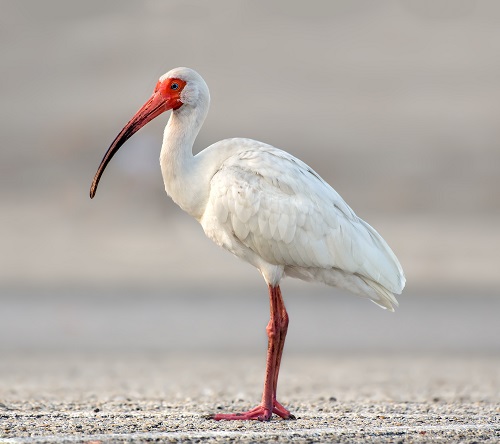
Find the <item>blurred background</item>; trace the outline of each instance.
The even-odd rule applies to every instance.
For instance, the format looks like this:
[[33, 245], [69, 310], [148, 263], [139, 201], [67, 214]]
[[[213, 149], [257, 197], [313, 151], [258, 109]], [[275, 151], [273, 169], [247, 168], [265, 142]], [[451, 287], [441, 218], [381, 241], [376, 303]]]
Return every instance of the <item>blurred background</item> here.
[[282, 286], [291, 318], [288, 347], [293, 350], [483, 350], [499, 352], [500, 216], [500, 4], [495, 1], [312, 1], [158, 1], [88, 0], [84, 2], [0, 0], [0, 200], [0, 350], [60, 349], [64, 350], [244, 348], [265, 349], [268, 306], [266, 287], [257, 271], [210, 243], [197, 223], [175, 206], [164, 192], [158, 161], [165, 116], [157, 119], [134, 136], [111, 162], [92, 201], [88, 197], [90, 183], [103, 155], [113, 138], [151, 93], [159, 76], [176, 66], [188, 66], [200, 72], [211, 89], [212, 109], [195, 145], [195, 152], [222, 138], [240, 136], [265, 141], [298, 156], [325, 178], [360, 216], [379, 230], [398, 256], [409, 280], [396, 314], [386, 313], [368, 302], [335, 289], [288, 280]]

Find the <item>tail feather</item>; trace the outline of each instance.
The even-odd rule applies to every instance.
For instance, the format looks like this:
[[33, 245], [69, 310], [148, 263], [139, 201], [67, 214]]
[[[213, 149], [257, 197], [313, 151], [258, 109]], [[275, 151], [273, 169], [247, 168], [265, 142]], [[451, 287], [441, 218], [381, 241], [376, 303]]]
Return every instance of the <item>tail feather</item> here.
[[355, 294], [368, 298], [382, 308], [394, 311], [394, 308], [399, 306], [398, 302], [391, 291], [379, 283], [365, 276], [347, 273], [341, 270], [333, 268], [332, 269], [316, 268], [288, 267], [285, 270], [285, 275], [307, 281], [319, 281], [329, 285], [347, 290]]
[[390, 291], [380, 284], [370, 279], [363, 276], [360, 276], [363, 281], [370, 287], [374, 290], [375, 294], [374, 296], [373, 293], [369, 296], [372, 301], [379, 306], [392, 312], [394, 312], [394, 308], [399, 306], [398, 302], [394, 295]]

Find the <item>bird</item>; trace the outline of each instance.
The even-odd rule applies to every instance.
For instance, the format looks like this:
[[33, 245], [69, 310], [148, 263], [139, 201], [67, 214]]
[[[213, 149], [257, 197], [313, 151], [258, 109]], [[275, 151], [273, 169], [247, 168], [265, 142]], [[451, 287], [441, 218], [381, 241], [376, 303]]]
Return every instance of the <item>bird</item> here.
[[210, 102], [209, 89], [203, 78], [193, 69], [182, 67], [171, 70], [159, 78], [152, 95], [117, 135], [102, 159], [91, 185], [90, 198], [94, 197], [101, 177], [107, 165], [122, 145], [142, 127], [166, 111], [172, 110], [165, 128], [160, 155], [160, 165], [166, 192], [179, 207], [197, 220], [208, 237], [218, 245], [257, 268], [267, 284], [270, 307], [270, 319], [266, 329], [268, 340], [264, 386], [261, 402], [254, 408], [244, 412], [207, 415], [214, 420], [270, 420], [273, 414], [284, 419], [295, 419], [294, 415], [277, 400], [278, 378], [289, 320], [280, 287], [281, 280], [286, 276], [308, 281], [316, 281], [366, 297], [383, 308], [392, 311], [398, 304], [394, 294], [401, 294], [406, 281], [400, 262], [383, 238], [367, 223], [357, 216], [337, 192], [310, 167], [289, 153], [262, 142], [245, 138], [234, 138], [218, 141], [193, 156], [193, 145], [208, 113]]

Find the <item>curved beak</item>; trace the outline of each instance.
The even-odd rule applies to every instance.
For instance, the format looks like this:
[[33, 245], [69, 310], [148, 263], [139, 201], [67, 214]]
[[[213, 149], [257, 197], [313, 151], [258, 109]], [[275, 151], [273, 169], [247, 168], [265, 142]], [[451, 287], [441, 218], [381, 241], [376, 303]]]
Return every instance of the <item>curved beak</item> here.
[[112, 158], [122, 145], [135, 133], [149, 122], [164, 112], [175, 107], [176, 103], [172, 103], [169, 99], [162, 96], [161, 92], [157, 90], [132, 118], [121, 131], [114, 140], [104, 156], [94, 177], [90, 190], [90, 198], [94, 197], [101, 177], [106, 167]]

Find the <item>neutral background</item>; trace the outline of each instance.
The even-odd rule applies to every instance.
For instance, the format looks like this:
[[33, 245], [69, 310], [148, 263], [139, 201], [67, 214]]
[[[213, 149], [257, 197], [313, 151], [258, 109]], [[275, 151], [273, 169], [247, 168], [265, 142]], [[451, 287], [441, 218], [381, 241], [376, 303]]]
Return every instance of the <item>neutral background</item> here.
[[495, 1], [316, 1], [308, 3], [289, 1], [84, 1], [0, 1], [0, 350], [89, 349], [264, 348], [267, 298], [264, 282], [255, 270], [209, 243], [198, 225], [174, 205], [164, 193], [158, 160], [165, 115], [136, 134], [109, 165], [94, 201], [88, 199], [88, 190], [99, 161], [115, 135], [149, 96], [159, 76], [175, 66], [190, 66], [202, 74], [211, 88], [212, 110], [196, 143], [195, 151], [226, 137], [241, 136], [262, 140], [293, 153], [317, 170], [357, 212], [383, 235], [401, 260], [409, 282], [398, 311], [391, 315], [362, 300], [325, 287], [286, 281], [283, 287], [292, 318], [288, 346], [292, 349], [408, 349], [500, 352], [499, 332], [500, 170], [500, 4]]

